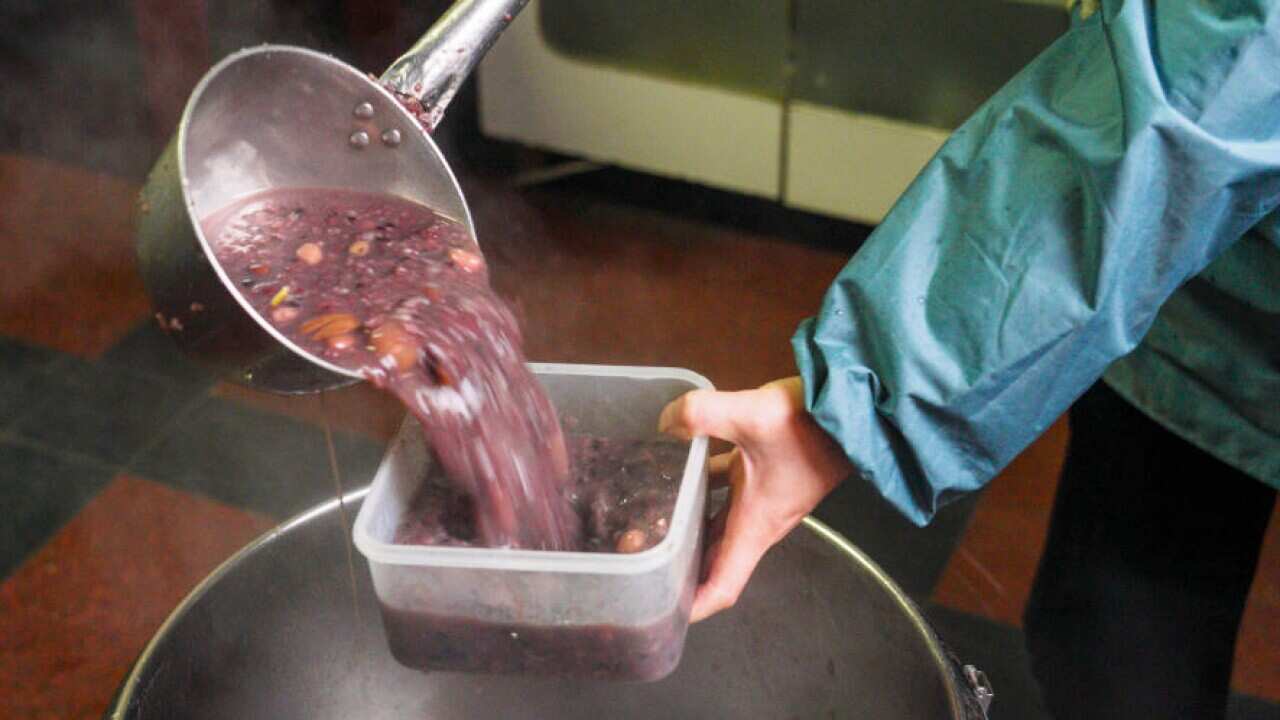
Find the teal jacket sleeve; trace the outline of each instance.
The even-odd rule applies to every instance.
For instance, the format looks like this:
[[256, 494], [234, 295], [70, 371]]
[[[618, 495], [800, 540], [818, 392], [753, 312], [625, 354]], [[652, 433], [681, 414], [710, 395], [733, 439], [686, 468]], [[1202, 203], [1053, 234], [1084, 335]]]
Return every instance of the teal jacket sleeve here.
[[809, 410], [845, 450], [858, 472], [914, 522], [924, 525], [947, 500], [982, 486], [1043, 431], [1118, 358], [1135, 348], [1169, 295], [1278, 205], [1280, 186], [1280, 1], [1104, 2], [1100, 10], [1071, 28], [952, 135], [835, 280], [817, 317], [804, 321], [792, 340]]

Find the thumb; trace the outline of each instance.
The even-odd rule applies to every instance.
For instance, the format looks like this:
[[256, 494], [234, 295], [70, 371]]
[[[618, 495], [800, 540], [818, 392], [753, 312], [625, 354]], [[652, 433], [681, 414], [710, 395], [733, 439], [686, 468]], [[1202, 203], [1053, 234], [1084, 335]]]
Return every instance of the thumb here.
[[740, 418], [751, 411], [742, 392], [723, 392], [707, 390], [693, 390], [673, 401], [664, 408], [659, 419], [659, 431], [687, 440], [695, 436], [709, 436], [737, 443], [739, 439]]

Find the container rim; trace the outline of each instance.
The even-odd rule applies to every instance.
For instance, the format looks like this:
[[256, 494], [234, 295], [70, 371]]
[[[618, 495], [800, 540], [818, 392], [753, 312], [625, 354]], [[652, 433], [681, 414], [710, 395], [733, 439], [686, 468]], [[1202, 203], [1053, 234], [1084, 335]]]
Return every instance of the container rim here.
[[[691, 441], [669, 530], [662, 541], [650, 549], [632, 554], [447, 547], [386, 543], [376, 539], [370, 529], [374, 507], [389, 489], [390, 480], [386, 468], [388, 460], [408, 437], [403, 426], [385, 455], [358, 514], [352, 531], [355, 546], [368, 561], [385, 565], [487, 569], [508, 571], [624, 575], [648, 573], [672, 561], [685, 537], [701, 519], [691, 517], [697, 502], [696, 493], [705, 491], [705, 483], [701, 482], [706, 467], [708, 439], [699, 435]], [[541, 363], [528, 363], [536, 375], [571, 375], [649, 380], [683, 380], [698, 389], [714, 389], [714, 385], [703, 376], [688, 369], [669, 367]]]

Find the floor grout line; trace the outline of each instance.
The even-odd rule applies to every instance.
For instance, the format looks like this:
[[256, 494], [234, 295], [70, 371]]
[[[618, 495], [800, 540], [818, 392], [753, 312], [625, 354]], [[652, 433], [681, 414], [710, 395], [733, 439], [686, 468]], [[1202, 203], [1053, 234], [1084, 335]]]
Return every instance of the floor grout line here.
[[171, 430], [199, 407], [212, 399], [207, 389], [186, 402], [166, 421], [158, 427], [152, 437], [140, 445], [124, 462], [125, 468], [132, 471], [136, 469], [137, 462], [147, 453], [156, 448], [163, 440], [169, 436]]
[[97, 469], [118, 473], [127, 469], [124, 465], [109, 462], [96, 457], [68, 449], [56, 447], [15, 434], [7, 430], [0, 430], [0, 443], [5, 443], [38, 451], [57, 458], [74, 462], [83, 465], [88, 465]]

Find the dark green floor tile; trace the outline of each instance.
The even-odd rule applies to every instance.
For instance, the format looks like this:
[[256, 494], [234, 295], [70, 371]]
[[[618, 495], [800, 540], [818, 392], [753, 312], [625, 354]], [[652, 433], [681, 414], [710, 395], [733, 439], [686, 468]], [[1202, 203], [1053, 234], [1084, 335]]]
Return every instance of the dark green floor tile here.
[[[236, 403], [211, 398], [188, 413], [132, 465], [140, 475], [283, 519], [335, 495], [321, 429], [282, 416], [254, 411]], [[341, 432], [334, 437], [347, 489], [369, 484], [384, 448], [368, 440]]]
[[132, 372], [162, 377], [184, 386], [189, 386], [206, 390], [214, 384], [215, 378], [204, 368], [181, 352], [173, 341], [161, 331], [153, 319], [142, 323], [102, 356], [100, 362], [106, 365], [126, 368]]
[[0, 335], [0, 377], [10, 378], [21, 375], [25, 372], [36, 369], [59, 357], [58, 352], [41, 347], [32, 345]]
[[77, 461], [0, 438], [0, 506], [3, 510], [3, 519], [0, 523], [0, 577], [6, 576], [22, 562], [25, 557], [42, 545], [90, 499], [110, 481], [113, 473], [103, 466]]
[[59, 357], [59, 354], [54, 351], [20, 342], [6, 337], [0, 337], [0, 429], [9, 426], [24, 409], [25, 390], [28, 378]]
[[115, 465], [123, 465], [136, 453], [156, 439], [178, 413], [203, 392], [160, 377], [142, 375], [120, 368], [68, 358], [49, 364], [43, 371], [30, 376], [26, 389], [25, 409], [8, 429], [12, 434], [56, 450], [67, 451]]
[[1227, 714], [1227, 720], [1280, 720], [1280, 704], [1275, 703], [1251, 696], [1236, 694], [1230, 699]]

